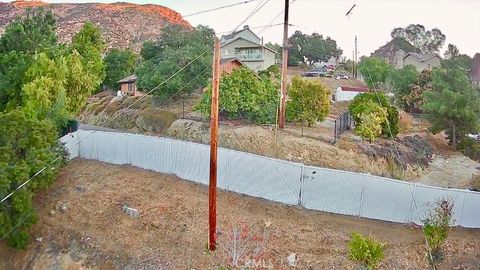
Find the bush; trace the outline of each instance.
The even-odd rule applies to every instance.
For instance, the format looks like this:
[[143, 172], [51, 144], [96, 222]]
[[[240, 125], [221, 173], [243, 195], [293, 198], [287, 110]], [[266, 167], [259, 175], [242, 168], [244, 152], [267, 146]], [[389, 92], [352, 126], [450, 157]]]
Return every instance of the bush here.
[[366, 114], [373, 112], [378, 112], [372, 104], [375, 103], [384, 109], [383, 116], [384, 120], [381, 124], [381, 135], [387, 138], [394, 138], [398, 134], [399, 130], [399, 114], [397, 109], [390, 104], [387, 98], [384, 93], [380, 92], [368, 92], [356, 96], [349, 106], [349, 110], [352, 116], [355, 121], [357, 126], [361, 126], [362, 122], [361, 115]]
[[462, 139], [459, 145], [459, 148], [463, 154], [476, 161], [480, 161], [480, 143], [476, 141], [472, 138], [467, 137]]
[[402, 133], [408, 133], [412, 129], [412, 125], [413, 119], [411, 115], [405, 112], [401, 112], [399, 116], [399, 132]]
[[287, 106], [287, 116], [287, 120], [296, 122], [307, 123], [309, 127], [319, 121], [323, 121], [330, 111], [330, 92], [320, 81], [314, 80], [309, 80], [298, 77], [294, 77], [288, 92], [290, 100]]
[[354, 232], [349, 243], [349, 259], [359, 262], [368, 269], [375, 269], [384, 257], [384, 253], [385, 245], [379, 242], [372, 237], [364, 236], [358, 233]]
[[382, 124], [386, 122], [385, 119], [385, 110], [376, 103], [371, 102], [365, 107], [365, 111], [358, 115], [359, 123], [355, 127], [355, 132], [364, 139], [368, 139], [371, 143], [376, 138], [380, 136], [382, 132]]
[[53, 183], [63, 159], [52, 162], [59, 155], [63, 154], [64, 150], [58, 141], [58, 133], [53, 123], [48, 120], [40, 120], [29, 118], [19, 109], [8, 113], [0, 113], [0, 199], [14, 190], [43, 168], [49, 166], [48, 170], [44, 170], [25, 186], [17, 191], [0, 205], [0, 239], [6, 239], [13, 247], [24, 248], [29, 241], [27, 229], [36, 222], [36, 215], [33, 203], [34, 196], [37, 191], [48, 186]]
[[[268, 77], [264, 76], [257, 76], [252, 70], [245, 68], [240, 68], [235, 70], [230, 74], [226, 74], [221, 77], [219, 99], [219, 113], [226, 116], [230, 119], [245, 119], [257, 123], [273, 123], [275, 119], [277, 104], [279, 103], [278, 90], [278, 85]], [[203, 95], [201, 101], [193, 109], [200, 112], [205, 116], [209, 116], [211, 108], [211, 84]]]
[[442, 247], [444, 243], [447, 238], [450, 227], [453, 221], [453, 211], [454, 203], [448, 199], [439, 199], [432, 205], [430, 207], [427, 218], [423, 220], [423, 232], [427, 241], [429, 250], [430, 248], [429, 261], [433, 264], [435, 264], [443, 258]]

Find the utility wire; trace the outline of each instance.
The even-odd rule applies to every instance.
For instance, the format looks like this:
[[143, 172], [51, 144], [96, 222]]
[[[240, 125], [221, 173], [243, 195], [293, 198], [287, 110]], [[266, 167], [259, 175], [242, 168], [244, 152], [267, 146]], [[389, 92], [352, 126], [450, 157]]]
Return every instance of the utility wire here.
[[255, 1], [259, 1], [257, 0], [246, 0], [248, 1], [244, 1], [228, 5], [218, 7], [210, 9], [197, 12], [190, 14], [185, 15], [182, 17], [190, 17], [196, 15], [210, 12], [223, 9], [228, 8], [235, 6], [249, 3]]
[[[272, 27], [273, 26], [273, 22], [285, 12], [285, 9], [281, 9], [283, 10], [275, 16], [272, 20], [268, 22], [264, 28], [260, 31], [259, 31], [257, 35], [259, 35], [266, 30]], [[297, 0], [293, 0], [291, 1], [290, 1], [289, 5], [291, 5]], [[282, 24], [284, 23], [279, 23]]]
[[270, 0], [266, 0], [261, 6], [257, 6], [247, 17], [232, 30], [232, 34], [233, 33], [242, 25], [252, 17], [266, 5]]

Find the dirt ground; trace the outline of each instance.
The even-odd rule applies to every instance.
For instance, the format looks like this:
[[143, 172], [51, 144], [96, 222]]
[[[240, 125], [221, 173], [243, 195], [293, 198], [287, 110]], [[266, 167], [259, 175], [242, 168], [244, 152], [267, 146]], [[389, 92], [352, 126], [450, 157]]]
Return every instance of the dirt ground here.
[[[245, 247], [245, 251], [236, 266], [252, 268], [253, 257], [257, 266], [264, 266], [273, 269], [289, 269], [286, 258], [294, 253], [297, 259], [295, 269], [357, 269], [357, 264], [347, 259], [347, 245], [353, 231], [371, 235], [387, 244], [385, 258], [378, 269], [427, 269], [424, 240], [419, 228], [403, 225], [307, 210], [223, 191], [218, 192], [218, 251], [207, 252], [208, 204], [208, 191], [206, 187], [171, 176], [147, 171], [128, 166], [117, 166], [94, 161], [75, 159], [66, 166], [55, 185], [35, 198], [40, 219], [30, 230], [34, 239], [26, 251], [16, 251], [0, 243], [0, 269], [225, 269], [232, 266], [229, 254], [233, 254], [234, 240], [242, 239], [237, 247]], [[480, 230], [453, 228], [444, 249], [446, 258], [438, 269], [480, 269]], [[131, 217], [121, 210], [124, 205], [137, 209], [140, 213], [138, 218]]]

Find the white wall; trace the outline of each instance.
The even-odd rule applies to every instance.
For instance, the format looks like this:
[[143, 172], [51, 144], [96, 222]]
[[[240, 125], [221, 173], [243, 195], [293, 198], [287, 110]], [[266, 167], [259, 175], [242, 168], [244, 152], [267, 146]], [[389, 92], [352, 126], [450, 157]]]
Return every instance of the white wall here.
[[341, 87], [339, 87], [336, 89], [335, 96], [335, 101], [348, 101], [352, 100], [359, 94], [361, 94], [361, 92], [347, 91], [342, 91]]

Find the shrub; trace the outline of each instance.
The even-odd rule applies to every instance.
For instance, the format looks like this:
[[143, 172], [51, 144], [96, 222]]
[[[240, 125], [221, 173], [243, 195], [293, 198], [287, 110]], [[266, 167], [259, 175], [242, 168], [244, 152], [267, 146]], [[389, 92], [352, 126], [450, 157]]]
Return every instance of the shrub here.
[[434, 264], [441, 260], [443, 256], [442, 251], [442, 247], [444, 243], [447, 238], [450, 227], [449, 227], [453, 221], [453, 210], [454, 204], [451, 200], [447, 199], [439, 199], [432, 205], [430, 207], [427, 218], [423, 219], [423, 232], [427, 241], [428, 247], [430, 252], [429, 257], [429, 261]]
[[373, 238], [368, 236], [364, 236], [358, 233], [354, 232], [349, 243], [349, 259], [359, 262], [368, 269], [375, 269], [384, 257], [384, 253], [385, 245], [379, 242]]
[[459, 145], [459, 149], [461, 150], [463, 154], [476, 161], [480, 161], [480, 143], [476, 141], [472, 138], [467, 137], [462, 139]]
[[306, 123], [310, 126], [314, 124], [318, 121], [323, 121], [330, 111], [330, 91], [317, 80], [309, 80], [298, 77], [294, 77], [288, 92], [290, 100], [286, 110], [289, 110], [287, 120], [292, 121]]
[[356, 96], [349, 106], [349, 110], [352, 116], [355, 121], [357, 126], [362, 126], [361, 114], [367, 114], [373, 111], [379, 111], [373, 109], [372, 103], [375, 103], [384, 109], [383, 116], [384, 120], [381, 124], [381, 135], [387, 138], [391, 138], [395, 137], [398, 133], [399, 129], [399, 114], [397, 109], [390, 104], [387, 98], [384, 93], [380, 92], [368, 92]]
[[362, 113], [358, 116], [362, 124], [356, 125], [355, 130], [356, 134], [360, 136], [365, 139], [369, 139], [369, 142], [373, 142], [375, 138], [379, 137], [382, 132], [382, 125], [385, 121], [383, 108], [373, 103], [372, 102], [371, 110], [367, 112]]
[[[253, 122], [260, 123], [273, 123], [275, 119], [277, 105], [279, 101], [278, 94], [278, 85], [268, 77], [264, 76], [257, 76], [252, 70], [245, 68], [240, 68], [235, 70], [230, 74], [226, 74], [221, 77], [219, 95], [219, 110], [222, 115], [226, 115], [230, 119], [247, 119]], [[201, 101], [193, 109], [200, 112], [204, 115], [209, 116], [211, 107], [211, 84], [203, 95]]]
[[400, 133], [408, 133], [412, 129], [412, 125], [413, 119], [411, 115], [405, 112], [401, 112], [399, 116], [399, 129]]

